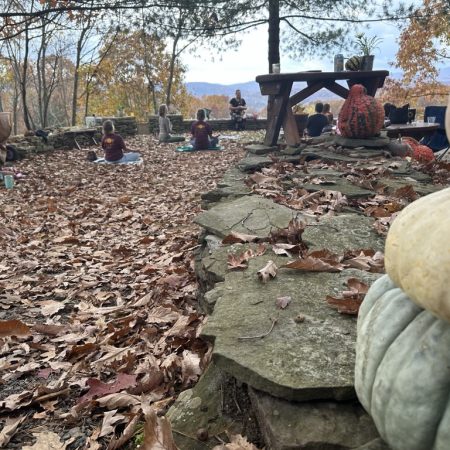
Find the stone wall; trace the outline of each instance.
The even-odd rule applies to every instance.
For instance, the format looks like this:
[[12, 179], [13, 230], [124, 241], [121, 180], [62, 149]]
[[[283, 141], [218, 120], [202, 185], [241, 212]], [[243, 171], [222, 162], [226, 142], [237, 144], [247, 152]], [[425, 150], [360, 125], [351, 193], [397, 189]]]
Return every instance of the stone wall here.
[[[182, 115], [168, 115], [172, 125], [174, 133], [186, 133], [190, 131], [191, 126], [194, 121], [193, 119], [184, 120]], [[213, 119], [208, 121], [215, 132], [216, 131], [233, 130], [233, 122], [229, 119]], [[247, 130], [259, 130], [266, 129], [267, 121], [266, 119], [259, 119], [247, 118]], [[150, 134], [155, 134], [159, 132], [158, 116], [149, 116], [148, 128]]]

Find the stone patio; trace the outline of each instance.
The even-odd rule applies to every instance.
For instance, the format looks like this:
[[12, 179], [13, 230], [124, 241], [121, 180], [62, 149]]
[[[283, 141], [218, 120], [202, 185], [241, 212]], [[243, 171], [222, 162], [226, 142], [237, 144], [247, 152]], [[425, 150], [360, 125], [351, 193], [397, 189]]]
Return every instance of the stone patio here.
[[[371, 419], [356, 401], [353, 384], [355, 353], [356, 318], [340, 314], [325, 302], [326, 295], [337, 295], [342, 291], [348, 278], [355, 277], [370, 285], [380, 275], [349, 268], [335, 273], [299, 272], [283, 267], [291, 258], [274, 254], [269, 246], [265, 254], [249, 259], [247, 270], [230, 271], [227, 266], [228, 255], [257, 249], [257, 244], [221, 245], [221, 240], [232, 232], [256, 235], [263, 240], [276, 228], [284, 228], [293, 217], [299, 217], [308, 224], [302, 236], [310, 250], [327, 249], [338, 254], [361, 248], [384, 249], [384, 239], [374, 231], [372, 218], [363, 215], [350, 205], [343, 213], [313, 221], [299, 212], [253, 193], [245, 183], [246, 174], [271, 165], [276, 161], [298, 162], [302, 159], [319, 159], [325, 163], [332, 161], [363, 167], [373, 166], [387, 151], [384, 140], [372, 140], [369, 150], [362, 141], [351, 145], [341, 140], [322, 139], [292, 155], [283, 155], [278, 151], [254, 145], [236, 168], [230, 169], [214, 191], [203, 196], [206, 209], [195, 220], [204, 230], [195, 266], [201, 287], [200, 305], [209, 316], [201, 336], [214, 344], [213, 355], [214, 369], [248, 388], [251, 405], [267, 449], [288, 449], [301, 448], [313, 450], [331, 449], [388, 450], [387, 446], [380, 439]], [[387, 161], [389, 175], [379, 181], [393, 190], [410, 184], [422, 196], [441, 188], [430, 183], [430, 177], [413, 169], [404, 160], [396, 159]], [[352, 200], [374, 196], [374, 191], [354, 185], [340, 171], [329, 168], [313, 168], [307, 175], [325, 177], [327, 185], [304, 184], [299, 186], [311, 192], [325, 188], [339, 191]], [[190, 435], [185, 419], [192, 408], [192, 393], [184, 393], [171, 409], [170, 414], [175, 430]], [[277, 276], [263, 285], [256, 274], [271, 259], [278, 268]], [[289, 295], [292, 300], [286, 309], [277, 309], [276, 298]], [[192, 449], [213, 448], [192, 442], [186, 447], [180, 442], [181, 448]], [[207, 373], [194, 390], [200, 389], [211, 375]], [[232, 421], [223, 425], [235, 431], [240, 427]], [[218, 394], [213, 388], [209, 394], [211, 399]], [[215, 425], [201, 424], [215, 430]]]

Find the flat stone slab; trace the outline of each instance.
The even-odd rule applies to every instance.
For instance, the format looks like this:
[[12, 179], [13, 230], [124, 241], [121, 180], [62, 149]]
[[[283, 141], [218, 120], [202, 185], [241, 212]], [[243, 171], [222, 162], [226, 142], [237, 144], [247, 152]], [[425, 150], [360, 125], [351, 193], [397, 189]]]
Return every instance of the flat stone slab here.
[[307, 161], [316, 159], [320, 159], [325, 162], [342, 162], [356, 164], [354, 163], [359, 163], [363, 160], [368, 160], [384, 156], [385, 151], [376, 149], [354, 150], [350, 154], [340, 153], [319, 147], [315, 148], [307, 147], [302, 153], [302, 157], [304, 157]]
[[378, 234], [373, 227], [374, 220], [370, 217], [365, 216], [358, 214], [351, 213], [349, 214], [340, 214], [336, 216], [326, 217], [321, 218], [318, 222], [307, 226], [302, 236], [303, 240], [306, 242], [310, 249], [315, 250], [325, 248], [335, 253], [342, 254], [347, 250], [367, 249], [371, 248], [377, 251], [383, 251], [384, 247], [384, 238]]
[[302, 144], [298, 146], [287, 146], [283, 149], [281, 151], [282, 154], [287, 155], [300, 155], [307, 145], [306, 144]]
[[333, 141], [335, 145], [339, 145], [343, 147], [354, 148], [362, 147], [373, 148], [385, 148], [389, 143], [390, 139], [386, 137], [376, 137], [365, 139], [355, 139], [344, 137], [336, 134]]
[[243, 233], [256, 235], [259, 237], [267, 237], [271, 230], [278, 228], [285, 228], [288, 224], [290, 220], [300, 214], [284, 206], [277, 204], [270, 200], [259, 196], [254, 195], [250, 196], [245, 196], [235, 200], [227, 202], [221, 202], [209, 210], [200, 214], [194, 221], [208, 231], [222, 238], [229, 234], [233, 231]]
[[[217, 296], [214, 310], [202, 332], [203, 337], [214, 342], [213, 358], [218, 366], [239, 380], [257, 389], [288, 400], [335, 399], [341, 400], [353, 397], [354, 349], [356, 334], [356, 318], [342, 315], [327, 305], [326, 295], [337, 295], [345, 289], [344, 284], [348, 278], [355, 277], [370, 283], [380, 275], [351, 269], [336, 273], [302, 273], [289, 269], [280, 268], [276, 277], [265, 284], [259, 281], [257, 273], [271, 258], [278, 267], [289, 260], [268, 252], [262, 256], [250, 259], [248, 268], [244, 271], [227, 273], [220, 287], [221, 293]], [[277, 309], [275, 302], [279, 296], [289, 296], [293, 299], [285, 310]], [[239, 339], [243, 337], [252, 337], [267, 333], [274, 318], [276, 323], [272, 331], [264, 338]], [[304, 321], [296, 321], [297, 316], [304, 316]]]
[[358, 402], [347, 402], [343, 403], [331, 402], [289, 402], [285, 400], [276, 398], [256, 390], [250, 389], [250, 396], [267, 447], [273, 450], [283, 450], [300, 449], [315, 450], [332, 449], [349, 450], [372, 442], [379, 437], [378, 433], [371, 418]]
[[258, 155], [265, 155], [269, 153], [271, 153], [275, 151], [279, 151], [277, 146], [266, 146], [262, 144], [252, 144], [244, 147], [245, 150], [253, 154]]
[[422, 196], [441, 190], [442, 186], [438, 185], [428, 184], [418, 182], [413, 178], [410, 180], [401, 177], [399, 178], [383, 178], [379, 179], [379, 182], [387, 187], [386, 193], [390, 194], [399, 189], [408, 185], [413, 186], [415, 192], [416, 192]]
[[[253, 172], [269, 166], [275, 162], [272, 158], [265, 156], [250, 155], [243, 158], [237, 165], [240, 171], [245, 172]], [[284, 155], [278, 152], [272, 154], [277, 160], [286, 162], [297, 163], [301, 160], [302, 155]]]

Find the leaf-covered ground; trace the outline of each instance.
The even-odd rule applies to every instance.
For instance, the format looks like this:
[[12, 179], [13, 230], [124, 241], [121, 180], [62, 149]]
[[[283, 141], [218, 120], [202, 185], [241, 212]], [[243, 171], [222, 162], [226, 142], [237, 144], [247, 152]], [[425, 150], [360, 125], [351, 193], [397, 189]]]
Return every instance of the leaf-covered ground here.
[[204, 318], [197, 311], [196, 296], [197, 286], [193, 270], [193, 252], [196, 248], [199, 228], [191, 222], [201, 208], [201, 193], [212, 189], [225, 171], [243, 155], [242, 142], [255, 138], [255, 134], [241, 133], [238, 140], [223, 140], [224, 152], [175, 153], [175, 144], [161, 145], [151, 136], [141, 136], [127, 140], [131, 149], [141, 151], [145, 162], [143, 166], [96, 165], [85, 160], [85, 151], [57, 151], [51, 154], [42, 154], [16, 163], [15, 169], [24, 175], [12, 191], [0, 190], [0, 419], [3, 429], [0, 433], [0, 444], [12, 448], [39, 448], [38, 443], [55, 441], [55, 448], [113, 449], [122, 447], [138, 429], [143, 418], [142, 405], [152, 404], [156, 411], [164, 412], [177, 393], [196, 382], [209, 356], [208, 346], [197, 337]]

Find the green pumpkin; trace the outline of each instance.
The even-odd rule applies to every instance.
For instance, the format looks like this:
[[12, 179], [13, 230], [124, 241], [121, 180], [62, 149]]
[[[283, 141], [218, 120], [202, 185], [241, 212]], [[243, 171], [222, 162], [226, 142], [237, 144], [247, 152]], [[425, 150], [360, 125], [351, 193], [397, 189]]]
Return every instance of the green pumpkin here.
[[347, 60], [345, 64], [345, 69], [349, 71], [357, 71], [361, 70], [362, 66], [362, 57], [360, 56], [353, 56]]
[[418, 306], [385, 275], [379, 279], [372, 285], [361, 306], [358, 319], [355, 377], [355, 387], [359, 400], [372, 417], [381, 436], [393, 450], [448, 450], [450, 446], [450, 324]]

